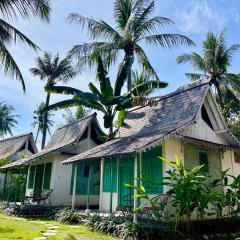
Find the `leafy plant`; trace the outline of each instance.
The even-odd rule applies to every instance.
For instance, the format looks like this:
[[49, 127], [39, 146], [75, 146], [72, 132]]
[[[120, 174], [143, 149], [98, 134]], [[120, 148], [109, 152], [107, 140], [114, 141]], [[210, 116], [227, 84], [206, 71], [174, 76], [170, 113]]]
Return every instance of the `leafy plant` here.
[[223, 92], [226, 88], [230, 94], [236, 97], [234, 89], [239, 92], [240, 88], [240, 81], [238, 75], [234, 74], [228, 72], [231, 62], [232, 58], [237, 50], [239, 50], [240, 46], [239, 44], [234, 44], [229, 47], [226, 46], [226, 32], [224, 29], [218, 36], [211, 32], [208, 32], [206, 39], [202, 44], [203, 52], [202, 57], [199, 53], [194, 52], [187, 54], [183, 54], [177, 57], [178, 64], [187, 63], [191, 64], [198, 73], [186, 73], [186, 75], [189, 79], [193, 81], [200, 80], [204, 78], [209, 78], [211, 83], [215, 87], [217, 94], [217, 98], [220, 106], [223, 111], [224, 109], [224, 101]]
[[140, 64], [147, 73], [157, 80], [159, 79], [144, 50], [141, 46], [142, 42], [148, 45], [154, 45], [165, 48], [169, 48], [181, 45], [194, 45], [193, 41], [185, 36], [178, 34], [166, 34], [160, 33], [159, 29], [167, 25], [173, 24], [173, 20], [159, 16], [152, 17], [155, 7], [155, 0], [114, 0], [113, 11], [115, 26], [115, 28], [103, 20], [97, 20], [85, 17], [77, 13], [71, 13], [68, 19], [70, 23], [78, 25], [87, 29], [91, 39], [93, 42], [75, 45], [69, 53], [77, 57], [80, 66], [85, 65], [92, 66], [99, 61], [97, 59], [99, 55], [103, 58], [105, 65], [109, 66], [116, 62], [117, 58], [122, 52], [124, 55], [124, 61], [131, 59], [127, 73], [127, 88], [129, 92], [132, 88], [131, 71], [135, 56], [136, 56]]
[[25, 91], [25, 85], [23, 76], [18, 66], [10, 52], [9, 53], [8, 46], [11, 44], [15, 44], [21, 42], [25, 44], [36, 51], [38, 48], [31, 40], [12, 25], [11, 24], [12, 19], [24, 18], [28, 18], [33, 16], [41, 19], [45, 21], [49, 22], [50, 15], [51, 11], [50, 2], [49, 0], [40, 0], [36, 1], [30, 0], [16, 0], [12, 1], [0, 0], [0, 12], [1, 16], [0, 21], [0, 59], [1, 67], [3, 67], [5, 74], [8, 74], [21, 82], [24, 93]]
[[[39, 77], [41, 81], [45, 81], [45, 86], [53, 86], [60, 82], [62, 82], [67, 83], [67, 82], [75, 77], [77, 73], [73, 67], [72, 64], [71, 58], [67, 57], [60, 59], [59, 55], [53, 56], [49, 53], [45, 53], [42, 58], [38, 57], [36, 60], [36, 67], [30, 69], [30, 73], [31, 72], [33, 76], [37, 76]], [[51, 114], [46, 111], [42, 111], [42, 114], [41, 111], [42, 106], [43, 108], [43, 104], [42, 103], [38, 108], [36, 113], [37, 117], [41, 115], [41, 123], [42, 139], [41, 148], [42, 150], [45, 146], [47, 132], [49, 129], [50, 125], [49, 121]], [[47, 93], [45, 104], [45, 107], [48, 107], [50, 103], [50, 93]]]
[[13, 106], [12, 105], [8, 105], [3, 102], [0, 102], [0, 137], [4, 138], [3, 137], [8, 134], [12, 135], [12, 129], [15, 128], [18, 123], [17, 118], [21, 117], [18, 115], [13, 114], [13, 113], [15, 110]]
[[82, 223], [82, 222], [85, 218], [85, 216], [79, 212], [73, 209], [67, 208], [66, 208], [59, 210], [55, 215], [55, 220], [63, 223], [76, 224]]

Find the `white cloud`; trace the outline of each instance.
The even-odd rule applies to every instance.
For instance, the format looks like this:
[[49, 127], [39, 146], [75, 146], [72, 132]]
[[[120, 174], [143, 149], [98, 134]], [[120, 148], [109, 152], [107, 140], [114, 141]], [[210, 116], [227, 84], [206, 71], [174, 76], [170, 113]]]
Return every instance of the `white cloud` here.
[[205, 0], [196, 0], [194, 1], [189, 1], [183, 6], [184, 8], [180, 9], [178, 8], [175, 12], [175, 16], [177, 19], [179, 29], [183, 32], [198, 33], [202, 33], [207, 31], [212, 28], [219, 30], [222, 30], [225, 26], [228, 20], [227, 14], [226, 14], [222, 8], [218, 8], [215, 6], [210, 4], [210, 2]]

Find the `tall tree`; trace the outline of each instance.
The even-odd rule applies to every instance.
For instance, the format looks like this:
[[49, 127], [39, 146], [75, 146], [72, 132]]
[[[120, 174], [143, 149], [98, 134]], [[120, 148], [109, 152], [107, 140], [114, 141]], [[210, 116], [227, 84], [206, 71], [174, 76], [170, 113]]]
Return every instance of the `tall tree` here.
[[12, 129], [15, 128], [18, 123], [17, 118], [21, 117], [18, 115], [13, 114], [14, 110], [15, 110], [13, 106], [5, 104], [4, 102], [0, 102], [0, 137], [3, 138], [6, 136], [4, 135], [12, 135]]
[[[37, 132], [35, 140], [36, 143], [39, 135], [39, 133], [43, 134], [44, 124], [45, 111], [44, 113], [45, 103], [43, 102], [39, 104], [34, 111], [33, 116], [33, 120], [34, 120], [31, 125], [32, 125], [33, 128], [36, 128], [37, 126]], [[53, 126], [54, 122], [51, 118], [53, 117], [53, 114], [50, 112], [46, 112], [47, 119], [46, 122], [47, 130], [50, 135], [51, 133], [50, 128]]]
[[[31, 68], [30, 71], [34, 76], [36, 76], [40, 77], [40, 80], [45, 82], [45, 87], [48, 87], [53, 86], [60, 82], [62, 82], [67, 83], [68, 81], [76, 76], [76, 72], [73, 67], [72, 65], [71, 58], [67, 57], [61, 60], [58, 54], [54, 57], [50, 54], [49, 53], [45, 53], [43, 57], [38, 57], [36, 60], [36, 66], [35, 68]], [[41, 148], [43, 149], [45, 146], [47, 131], [47, 112], [45, 112], [44, 115], [43, 124], [42, 141]], [[50, 102], [50, 93], [47, 93], [45, 104], [46, 107], [48, 107]]]
[[62, 118], [64, 119], [64, 122], [59, 125], [63, 126], [67, 124], [70, 124], [90, 114], [91, 113], [91, 109], [88, 109], [81, 105], [80, 105], [78, 106], [77, 107], [77, 108], [75, 112], [72, 111], [68, 108], [64, 109], [66, 111], [62, 114]]
[[[97, 76], [99, 81], [99, 90], [91, 81], [89, 84], [89, 88], [90, 92], [84, 92], [78, 89], [62, 86], [49, 86], [44, 89], [49, 92], [61, 94], [72, 95], [72, 99], [62, 101], [54, 104], [48, 107], [48, 109], [60, 109], [79, 105], [99, 111], [103, 113], [104, 125], [109, 131], [107, 140], [111, 140], [115, 135], [118, 130], [114, 131], [114, 118], [118, 112], [121, 119], [125, 114], [125, 110], [133, 106], [134, 96], [132, 92], [122, 95], [115, 95], [116, 92], [121, 92], [123, 84], [127, 77], [127, 67], [129, 64], [130, 59], [126, 61], [117, 76], [116, 82], [114, 87], [112, 87], [110, 79], [107, 76], [107, 72], [104, 67], [101, 57], [99, 57], [98, 60]], [[138, 91], [137, 86], [134, 88], [136, 92]]]
[[156, 90], [159, 89], [164, 88], [168, 85], [166, 82], [162, 82], [157, 80], [153, 80], [151, 76], [149, 74], [142, 70], [141, 72], [136, 71], [132, 71], [132, 76], [133, 82], [131, 92], [132, 92], [134, 96], [145, 97], [149, 96], [152, 93]]
[[0, 15], [1, 13], [0, 22], [0, 65], [4, 70], [6, 74], [9, 74], [16, 79], [20, 81], [22, 85], [23, 91], [25, 91], [25, 85], [23, 76], [18, 66], [10, 52], [9, 53], [8, 46], [11, 44], [15, 44], [18, 42], [22, 42], [26, 44], [31, 48], [35, 49], [36, 51], [37, 47], [30, 39], [9, 23], [11, 21], [15, 18], [19, 18], [20, 17], [24, 18], [28, 18], [32, 16], [41, 18], [44, 21], [48, 22], [51, 10], [50, 5], [50, 0], [0, 0]]
[[[128, 70], [128, 79], [127, 84], [128, 92], [132, 88], [131, 73], [131, 68], [134, 61], [135, 54], [139, 62], [147, 73], [155, 77], [156, 80], [160, 80], [159, 79], [144, 50], [140, 44], [144, 42], [148, 45], [155, 45], [166, 48], [182, 45], [194, 45], [193, 41], [185, 36], [178, 34], [166, 34], [160, 33], [159, 29], [166, 25], [173, 24], [173, 21], [168, 18], [158, 16], [152, 17], [155, 6], [155, 0], [114, 0], [113, 9], [113, 16], [115, 23], [115, 28], [103, 20], [97, 20], [85, 17], [77, 13], [70, 14], [69, 19], [70, 23], [76, 24], [87, 28], [92, 43], [85, 43], [74, 46], [70, 53], [72, 55], [77, 57], [80, 66], [85, 65], [93, 66], [97, 61], [99, 54], [103, 59], [104, 65], [109, 66], [117, 60], [118, 56], [124, 53], [124, 61], [130, 58]], [[122, 63], [120, 67], [124, 66]]]
[[226, 90], [233, 95], [235, 95], [234, 89], [240, 92], [240, 80], [236, 74], [232, 74], [228, 72], [233, 57], [235, 52], [239, 49], [240, 45], [238, 44], [231, 45], [230, 47], [227, 47], [226, 42], [226, 31], [222, 31], [218, 36], [209, 31], [206, 38], [202, 45], [202, 55], [195, 52], [190, 53], [181, 55], [177, 57], [177, 64], [187, 63], [191, 64], [198, 73], [186, 73], [186, 75], [190, 80], [194, 81], [206, 78], [210, 79], [210, 83], [215, 87], [217, 94], [217, 98], [220, 106], [222, 110], [224, 110], [223, 91]]

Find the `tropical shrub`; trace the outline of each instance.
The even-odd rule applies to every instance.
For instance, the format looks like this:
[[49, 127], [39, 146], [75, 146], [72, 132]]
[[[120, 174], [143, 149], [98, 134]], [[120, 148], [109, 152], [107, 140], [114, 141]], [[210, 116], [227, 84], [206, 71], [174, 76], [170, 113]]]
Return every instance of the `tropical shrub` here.
[[[207, 175], [205, 169], [204, 165], [197, 166], [191, 170], [185, 169], [183, 163], [176, 157], [175, 163], [162, 158], [160, 159], [171, 167], [169, 171], [167, 171], [167, 176], [163, 179], [163, 183], [157, 183], [142, 179], [137, 179], [143, 182], [151, 183], [155, 185], [162, 184], [168, 189], [166, 194], [151, 198], [143, 186], [140, 187], [126, 184], [127, 187], [137, 189], [138, 193], [133, 197], [139, 199], [144, 199], [148, 202], [150, 211], [154, 219], [158, 221], [162, 221], [164, 220], [169, 223], [169, 228], [176, 232], [180, 228], [190, 232], [192, 227], [192, 217], [203, 220], [210, 216], [219, 219], [234, 218], [238, 217], [240, 210], [240, 176], [236, 177], [228, 174], [228, 170], [221, 172], [221, 177], [217, 179]], [[136, 212], [141, 212], [145, 206], [141, 206], [136, 209]]]
[[79, 212], [73, 209], [68, 208], [64, 208], [60, 210], [55, 214], [55, 220], [60, 222], [62, 223], [77, 224], [82, 223], [82, 222], [85, 218], [85, 216]]

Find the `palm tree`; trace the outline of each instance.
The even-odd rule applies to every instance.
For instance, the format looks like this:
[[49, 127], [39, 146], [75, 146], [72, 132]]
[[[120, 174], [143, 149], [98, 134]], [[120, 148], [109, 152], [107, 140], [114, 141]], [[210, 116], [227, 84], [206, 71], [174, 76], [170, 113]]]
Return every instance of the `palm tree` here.
[[[155, 0], [115, 0], [113, 8], [114, 13], [115, 27], [102, 20], [97, 21], [92, 18], [87, 18], [77, 13], [72, 13], [68, 18], [70, 23], [76, 24], [82, 27], [86, 27], [93, 42], [89, 43], [85, 43], [74, 46], [70, 52], [70, 55], [77, 57], [80, 66], [87, 64], [91, 67], [96, 63], [99, 55], [103, 58], [104, 65], [109, 66], [117, 60], [118, 56], [122, 53], [124, 53], [124, 62], [128, 58], [132, 58], [128, 71], [128, 78], [127, 86], [129, 92], [132, 86], [131, 77], [131, 68], [134, 61], [134, 55], [138, 58], [140, 64], [147, 73], [155, 77], [156, 80], [160, 80], [157, 75], [141, 45], [144, 41], [147, 44], [153, 45], [154, 44], [161, 47], [170, 47], [182, 45], [194, 45], [193, 41], [185, 36], [177, 34], [161, 34], [158, 30], [166, 25], [173, 24], [173, 21], [167, 18], [159, 16], [151, 17], [155, 7]], [[121, 64], [122, 67], [125, 64]]]
[[64, 119], [64, 123], [60, 125], [72, 124], [71, 123], [75, 122], [80, 119], [86, 116], [91, 114], [91, 109], [88, 109], [81, 105], [77, 106], [76, 112], [72, 112], [69, 108], [64, 109], [66, 113], [62, 114], [62, 118]]
[[222, 31], [219, 36], [213, 34], [212, 32], [208, 32], [207, 37], [203, 44], [202, 57], [199, 53], [193, 52], [188, 54], [184, 54], [177, 57], [177, 64], [187, 63], [191, 64], [198, 73], [186, 73], [186, 75], [189, 79], [193, 81], [200, 80], [204, 78], [210, 79], [210, 83], [215, 87], [219, 104], [222, 110], [224, 109], [224, 105], [223, 98], [222, 94], [224, 89], [228, 89], [228, 91], [234, 94], [233, 89], [240, 91], [240, 81], [238, 76], [234, 74], [229, 73], [228, 70], [231, 64], [231, 61], [234, 54], [239, 48], [240, 46], [239, 44], [235, 44], [228, 47], [226, 45], [226, 31]]
[[152, 80], [152, 78], [149, 74], [142, 70], [141, 72], [136, 71], [132, 71], [132, 78], [133, 80], [131, 92], [132, 92], [134, 96], [143, 97], [147, 97], [157, 89], [163, 88], [167, 87], [168, 84], [166, 82], [162, 82], [157, 80]]
[[[60, 82], [64, 82], [65, 83], [72, 79], [76, 76], [76, 72], [72, 66], [71, 58], [67, 57], [61, 60], [60, 59], [58, 53], [56, 56], [52, 57], [50, 53], [45, 53], [43, 57], [42, 58], [38, 57], [36, 60], [36, 66], [35, 68], [31, 68], [30, 71], [34, 76], [36, 76], [40, 77], [40, 80], [45, 81], [45, 86], [48, 87], [53, 86]], [[42, 141], [41, 148], [43, 149], [45, 146], [47, 130], [47, 112], [45, 112], [44, 115], [43, 124]], [[49, 106], [50, 98], [50, 93], [47, 93], [45, 104], [46, 108], [47, 107]]]
[[13, 106], [5, 104], [4, 102], [0, 102], [0, 137], [3, 138], [4, 138], [4, 136], [9, 134], [12, 135], [12, 128], [15, 128], [18, 123], [17, 118], [21, 117], [18, 115], [14, 115], [13, 113], [15, 109], [14, 110]]
[[[31, 124], [33, 128], [37, 127], [37, 132], [35, 140], [36, 143], [37, 141], [40, 132], [41, 133], [43, 134], [44, 124], [44, 111], [43, 111], [45, 107], [45, 103], [43, 102], [39, 104], [34, 111], [33, 116], [33, 120], [34, 120], [32, 124]], [[46, 122], [48, 134], [49, 133], [51, 136], [50, 127], [52, 127], [54, 123], [54, 121], [50, 119], [55, 115], [49, 112], [46, 112], [47, 118]]]
[[[127, 109], [133, 106], [134, 100], [134, 96], [133, 91], [127, 94], [121, 95], [116, 95], [116, 91], [120, 93], [123, 86], [123, 84], [127, 77], [127, 67], [129, 64], [130, 59], [126, 61], [117, 76], [116, 82], [114, 87], [112, 87], [110, 79], [107, 76], [107, 72], [104, 67], [101, 57], [98, 57], [98, 65], [97, 74], [100, 86], [99, 90], [91, 81], [89, 84], [89, 88], [90, 92], [84, 92], [78, 89], [62, 86], [47, 86], [45, 89], [46, 91], [60, 94], [72, 95], [72, 99], [66, 100], [50, 105], [47, 109], [53, 110], [76, 106], [82, 106], [93, 109], [99, 111], [103, 113], [104, 127], [109, 129], [107, 140], [112, 140], [119, 129], [113, 130], [114, 126], [113, 127], [114, 118], [118, 112], [121, 118], [126, 115], [125, 113]], [[138, 87], [140, 88], [143, 86], [135, 86], [134, 89], [135, 93], [139, 91]], [[147, 85], [147, 83], [144, 84]]]
[[21, 82], [24, 93], [25, 91], [25, 86], [24, 79], [20, 70], [18, 66], [13, 57], [9, 51], [7, 47], [11, 44], [15, 44], [18, 42], [22, 42], [26, 44], [35, 50], [37, 50], [37, 46], [26, 36], [9, 23], [12, 19], [17, 17], [28, 18], [32, 16], [39, 17], [43, 20], [48, 22], [51, 10], [50, 5], [50, 0], [0, 0], [0, 12], [1, 16], [0, 21], [0, 66], [4, 68], [5, 73], [10, 75]]

